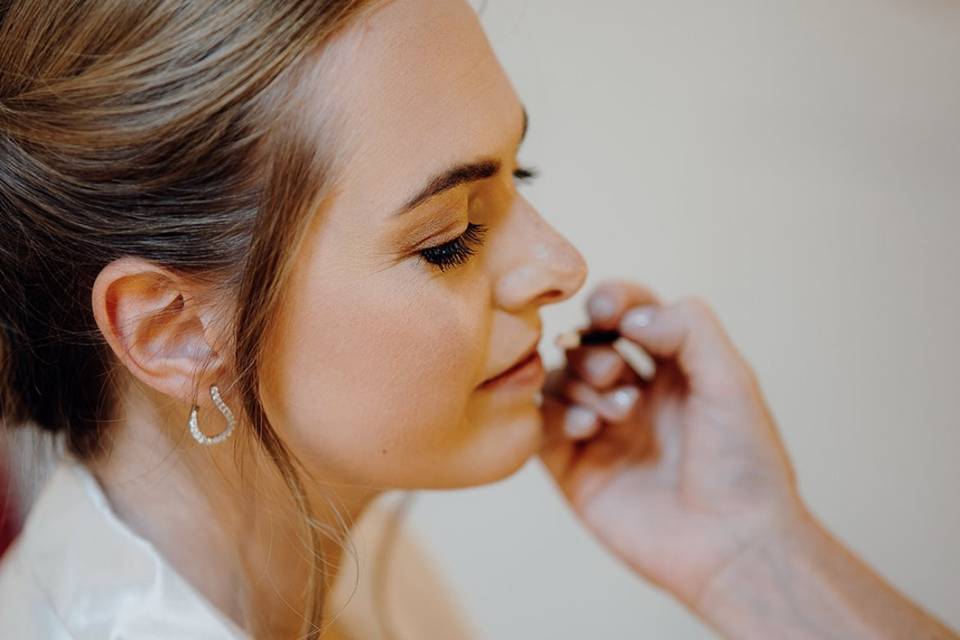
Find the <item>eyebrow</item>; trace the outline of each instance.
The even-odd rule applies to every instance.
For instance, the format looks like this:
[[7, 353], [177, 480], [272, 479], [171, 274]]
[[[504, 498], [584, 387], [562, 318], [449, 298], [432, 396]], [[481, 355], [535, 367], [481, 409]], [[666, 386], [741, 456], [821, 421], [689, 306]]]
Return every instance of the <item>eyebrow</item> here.
[[[444, 171], [431, 178], [423, 189], [406, 201], [392, 216], [400, 216], [412, 210], [427, 200], [439, 194], [462, 184], [492, 177], [499, 172], [501, 165], [499, 161], [491, 159], [482, 159], [477, 161], [459, 164]], [[527, 132], [529, 120], [526, 108], [522, 106], [522, 130], [518, 146], [523, 143]]]

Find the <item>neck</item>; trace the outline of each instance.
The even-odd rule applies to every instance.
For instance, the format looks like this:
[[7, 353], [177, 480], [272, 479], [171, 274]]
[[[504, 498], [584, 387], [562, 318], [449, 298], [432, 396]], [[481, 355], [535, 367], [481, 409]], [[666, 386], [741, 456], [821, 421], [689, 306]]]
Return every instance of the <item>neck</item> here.
[[[259, 637], [297, 637], [307, 607], [306, 590], [311, 565], [308, 533], [284, 479], [257, 444], [245, 438], [242, 422], [229, 440], [209, 447], [197, 444], [187, 432], [187, 418], [178, 407], [165, 414], [156, 409], [163, 405], [142, 397], [140, 402], [126, 401], [123, 419], [113, 426], [110, 453], [89, 464], [118, 516], [140, 535], [150, 541], [178, 573], [235, 623]], [[339, 571], [343, 548], [342, 531], [355, 523], [380, 492], [376, 489], [338, 483], [336, 478], [315, 478], [316, 483], [304, 481], [307, 497], [314, 510], [320, 554], [316, 561], [327, 573], [319, 586], [329, 596]], [[319, 495], [317, 486], [336, 487], [336, 495]], [[331, 618], [324, 606], [324, 625]]]

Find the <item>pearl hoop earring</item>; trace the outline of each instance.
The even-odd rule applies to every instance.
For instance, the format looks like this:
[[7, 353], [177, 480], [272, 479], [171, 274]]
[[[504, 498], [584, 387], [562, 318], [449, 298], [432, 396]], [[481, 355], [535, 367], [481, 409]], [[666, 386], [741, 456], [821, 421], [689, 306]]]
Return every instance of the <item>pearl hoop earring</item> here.
[[226, 419], [227, 425], [225, 429], [217, 435], [210, 437], [206, 436], [200, 431], [197, 420], [197, 415], [198, 405], [193, 405], [189, 419], [189, 426], [190, 432], [194, 438], [199, 444], [206, 445], [214, 445], [222, 442], [228, 438], [234, 430], [235, 422], [234, 417], [230, 409], [223, 401], [216, 385], [211, 385], [210, 392], [212, 400], [217, 407]]

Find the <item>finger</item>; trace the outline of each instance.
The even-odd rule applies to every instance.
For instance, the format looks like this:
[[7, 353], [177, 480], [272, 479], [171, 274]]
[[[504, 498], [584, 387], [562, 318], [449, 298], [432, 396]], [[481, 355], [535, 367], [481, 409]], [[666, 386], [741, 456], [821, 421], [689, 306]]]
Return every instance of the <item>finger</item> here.
[[613, 346], [603, 345], [588, 345], [566, 350], [566, 359], [569, 367], [579, 376], [598, 389], [610, 389], [623, 374], [625, 368], [629, 368], [620, 353]]
[[631, 385], [636, 387], [642, 391], [651, 386], [651, 380], [647, 377], [642, 376], [631, 366], [627, 366], [614, 382], [613, 389], [625, 385]]
[[590, 408], [571, 401], [566, 393], [569, 377], [563, 369], [554, 369], [548, 372], [543, 389], [543, 400], [541, 411], [544, 417], [544, 427], [549, 440], [565, 439], [570, 440], [588, 438], [595, 434], [601, 425], [599, 413]]
[[623, 336], [635, 341], [654, 357], [674, 359], [693, 388], [725, 393], [741, 391], [751, 377], [749, 368], [715, 315], [706, 302], [697, 297], [688, 297], [677, 302], [661, 306], [646, 305], [631, 309], [622, 316], [618, 329]]
[[544, 423], [544, 433], [542, 446], [537, 454], [548, 471], [561, 485], [566, 478], [575, 460], [577, 453], [577, 443], [566, 436], [563, 427], [567, 403], [545, 393], [541, 407]]
[[609, 391], [601, 393], [584, 381], [572, 376], [567, 376], [564, 386], [564, 396], [571, 402], [591, 409], [605, 421], [615, 423], [624, 421], [631, 415], [638, 402], [641, 392], [637, 386], [631, 385], [623, 385]]
[[586, 306], [593, 326], [602, 329], [612, 329], [616, 328], [622, 315], [628, 308], [648, 304], [661, 304], [659, 297], [649, 288], [635, 281], [623, 279], [607, 279], [598, 284], [587, 299]]
[[544, 432], [542, 443], [538, 455], [548, 470], [558, 481], [562, 481], [566, 476], [575, 460], [579, 444], [588, 436], [580, 437], [571, 437], [568, 432], [567, 422], [572, 405], [552, 395], [544, 394], [541, 406], [541, 413], [543, 417]]

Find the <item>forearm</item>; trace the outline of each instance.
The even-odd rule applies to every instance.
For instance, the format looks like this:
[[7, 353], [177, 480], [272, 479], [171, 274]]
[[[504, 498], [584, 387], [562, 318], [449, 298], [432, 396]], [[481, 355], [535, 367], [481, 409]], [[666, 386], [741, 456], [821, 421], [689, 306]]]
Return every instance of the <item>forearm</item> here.
[[959, 640], [960, 636], [906, 598], [849, 551], [811, 516], [792, 526], [749, 549], [715, 576], [694, 607], [695, 613], [724, 637], [739, 640], [779, 638], [783, 640], [850, 639]]

